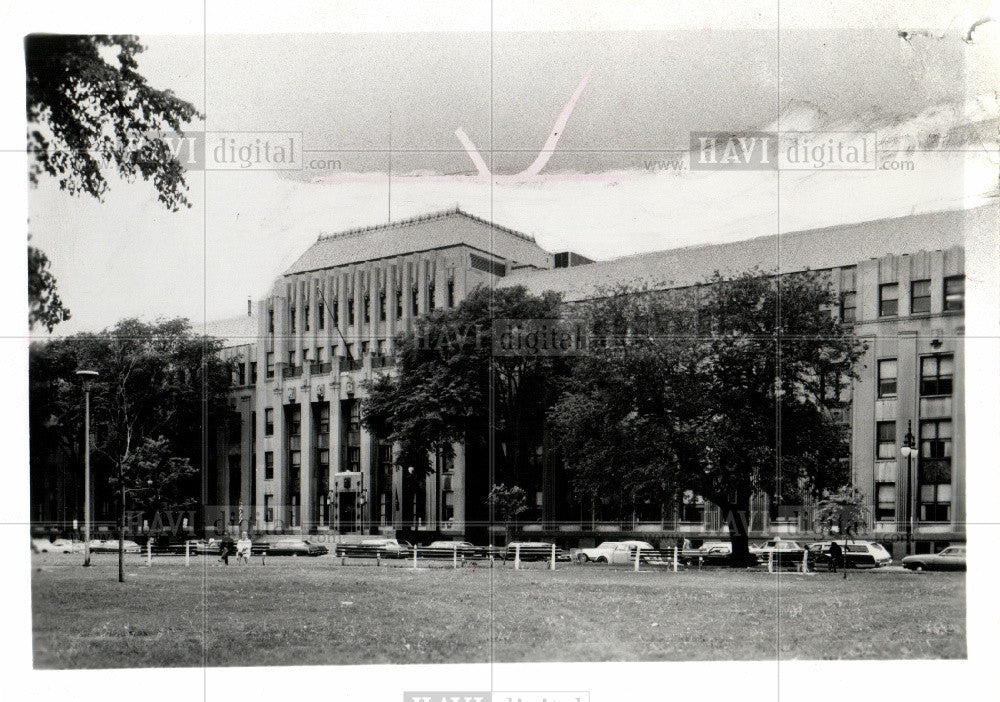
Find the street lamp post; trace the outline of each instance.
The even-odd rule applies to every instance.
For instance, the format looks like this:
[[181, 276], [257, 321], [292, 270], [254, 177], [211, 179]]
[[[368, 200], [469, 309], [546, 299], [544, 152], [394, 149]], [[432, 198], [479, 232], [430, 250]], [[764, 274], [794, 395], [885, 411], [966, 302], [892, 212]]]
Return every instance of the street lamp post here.
[[80, 369], [76, 373], [81, 380], [84, 392], [85, 403], [84, 424], [84, 466], [85, 470], [84, 501], [84, 566], [91, 566], [90, 545], [90, 507], [91, 503], [90, 492], [90, 429], [89, 424], [90, 404], [89, 400], [91, 386], [93, 382], [99, 375], [97, 371]]
[[912, 461], [918, 455], [918, 451], [914, 446], [914, 436], [912, 433], [912, 420], [908, 420], [908, 427], [907, 432], [904, 438], [904, 443], [899, 452], [907, 459], [906, 520], [906, 549], [907, 555], [913, 554], [912, 543], [914, 527], [914, 518], [915, 514], [913, 489], [912, 470]]

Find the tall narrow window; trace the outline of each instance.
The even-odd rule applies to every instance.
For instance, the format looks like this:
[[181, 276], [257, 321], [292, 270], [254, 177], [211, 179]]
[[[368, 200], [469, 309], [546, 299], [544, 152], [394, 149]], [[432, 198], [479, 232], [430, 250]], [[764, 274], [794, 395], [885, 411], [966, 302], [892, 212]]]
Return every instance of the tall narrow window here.
[[411, 301], [412, 305], [411, 308], [411, 312], [413, 316], [417, 316], [419, 313], [419, 307], [418, 303], [419, 299], [419, 295], [418, 288], [414, 286], [411, 292]]
[[877, 434], [877, 459], [891, 459], [895, 458], [896, 452], [896, 425], [894, 421], [887, 421], [883, 422], [877, 422], [876, 428]]
[[931, 280], [918, 280], [911, 283], [911, 314], [929, 313], [931, 309]]
[[250, 362], [250, 384], [256, 384], [258, 375], [257, 374], [257, 362]]
[[891, 521], [895, 519], [896, 513], [896, 487], [895, 483], [887, 482], [880, 482], [875, 484], [876, 504], [875, 517], [877, 521]]
[[891, 283], [889, 284], [884, 284], [879, 287], [879, 312], [880, 316], [894, 316], [898, 315], [898, 283]]
[[274, 333], [274, 309], [269, 307], [268, 312], [268, 332], [272, 334]]
[[878, 361], [878, 397], [882, 398], [897, 397], [897, 381], [898, 365], [896, 359], [883, 359]]
[[310, 331], [310, 306], [306, 305], [304, 309], [304, 331]]
[[850, 323], [856, 321], [856, 292], [853, 291], [843, 292], [841, 298], [841, 318], [843, 322]]
[[318, 304], [318, 321], [318, 328], [321, 330], [325, 329], [325, 305], [321, 300]]
[[364, 323], [367, 324], [371, 323], [370, 295], [366, 292], [363, 298], [363, 315]]
[[347, 300], [348, 320], [348, 325], [354, 326], [355, 322], [355, 300], [352, 298]]
[[936, 356], [921, 357], [920, 390], [920, 394], [924, 396], [943, 395], [951, 395], [953, 388], [953, 369], [954, 363], [952, 355], [940, 355]]
[[960, 311], [964, 309], [964, 276], [959, 275], [945, 278], [944, 285], [944, 310], [949, 311]]
[[455, 284], [453, 280], [449, 280], [447, 286], [447, 304], [449, 308], [453, 308], [455, 305]]
[[396, 320], [402, 319], [403, 315], [403, 294], [401, 290], [396, 290]]
[[275, 373], [275, 356], [274, 352], [266, 352], [266, 378], [273, 378]]
[[266, 451], [264, 455], [265, 462], [264, 471], [264, 480], [272, 480], [274, 477], [274, 455], [273, 451]]
[[335, 300], [332, 311], [333, 324], [335, 327], [339, 325], [339, 302]]
[[274, 522], [273, 503], [273, 495], [269, 494], [264, 494], [264, 518], [265, 522]]
[[432, 311], [435, 307], [435, 296], [436, 288], [435, 283], [431, 282], [428, 287], [428, 309]]
[[290, 307], [289, 309], [290, 331], [293, 335], [296, 333], [296, 307]]
[[265, 408], [265, 430], [264, 432], [265, 436], [269, 436], [273, 435], [274, 431], [274, 408]]
[[386, 297], [386, 293], [382, 290], [379, 294], [379, 317], [380, 321], [384, 322], [387, 318]]

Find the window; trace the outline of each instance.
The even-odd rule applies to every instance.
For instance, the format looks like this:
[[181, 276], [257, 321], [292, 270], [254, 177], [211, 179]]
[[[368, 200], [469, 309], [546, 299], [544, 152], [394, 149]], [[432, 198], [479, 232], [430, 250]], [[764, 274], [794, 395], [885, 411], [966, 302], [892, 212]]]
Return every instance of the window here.
[[272, 334], [274, 333], [274, 309], [269, 307], [268, 312], [268, 332]]
[[883, 482], [875, 484], [876, 498], [876, 504], [875, 517], [877, 521], [891, 521], [895, 519], [896, 511], [896, 487], [895, 483]]
[[884, 317], [887, 316], [896, 316], [898, 313], [898, 283], [884, 284], [879, 286], [879, 315]]
[[371, 323], [370, 297], [369, 292], [364, 294], [363, 301], [363, 317], [365, 325]]
[[[257, 436], [257, 414], [254, 410], [251, 414], [250, 431], [251, 429], [251, 443], [252, 447], [255, 445]], [[251, 464], [255, 467], [257, 462], [254, 459]]]
[[296, 333], [296, 307], [290, 307], [289, 309], [290, 331], [292, 334]]
[[953, 355], [941, 355], [938, 356], [921, 357], [920, 394], [924, 396], [933, 395], [952, 395]]
[[878, 398], [896, 397], [897, 393], [897, 359], [884, 359], [878, 361]]
[[361, 343], [361, 352], [362, 356], [367, 356], [370, 352], [370, 342], [366, 341]]
[[296, 353], [293, 349], [288, 352], [288, 366], [293, 368], [296, 364], [295, 362], [296, 358]]
[[348, 325], [355, 325], [355, 302], [353, 298], [347, 301], [348, 317]]
[[919, 280], [911, 282], [911, 314], [929, 313], [931, 309], [931, 284], [930, 280]]
[[339, 326], [339, 302], [335, 301], [332, 309], [333, 323], [334, 326]]
[[386, 295], [383, 290], [379, 295], [379, 317], [380, 321], [384, 322], [387, 318], [386, 299]]
[[265, 522], [274, 522], [273, 505], [273, 495], [265, 494], [264, 497], [264, 518]]
[[950, 420], [932, 420], [920, 422], [920, 430], [921, 450], [920, 455], [922, 459], [937, 460], [950, 460], [952, 449], [952, 426]]
[[269, 436], [273, 435], [274, 431], [274, 408], [265, 408], [265, 416], [264, 414], [265, 422], [265, 436]]
[[350, 446], [347, 448], [348, 458], [348, 470], [354, 472], [360, 471], [360, 447], [354, 446]]
[[272, 480], [274, 477], [274, 455], [272, 451], [266, 451], [264, 455], [265, 464], [264, 467], [264, 480]]
[[419, 295], [418, 288], [414, 286], [411, 291], [411, 311], [413, 316], [417, 316], [419, 313]]
[[324, 347], [316, 347], [315, 351], [316, 353], [315, 358], [315, 362], [321, 364], [324, 362]]
[[246, 364], [240, 361], [237, 365], [237, 385], [242, 386], [246, 384]]
[[274, 352], [266, 352], [266, 378], [274, 378], [275, 368]]
[[449, 280], [447, 286], [447, 303], [448, 307], [455, 307], [455, 284], [453, 280]]
[[894, 421], [877, 422], [877, 459], [891, 459], [895, 458], [896, 437], [896, 425]]
[[250, 384], [256, 384], [258, 376], [257, 373], [257, 362], [250, 362]]
[[325, 305], [321, 300], [318, 304], [318, 328], [321, 330], [325, 329]]
[[959, 311], [964, 309], [964, 276], [960, 276], [945, 277], [944, 286], [944, 311]]
[[396, 320], [401, 319], [403, 315], [403, 295], [401, 290], [396, 290]]
[[841, 320], [848, 323], [856, 321], [856, 292], [852, 291], [842, 293], [841, 302]]
[[428, 309], [432, 311], [435, 307], [435, 294], [436, 288], [434, 283], [430, 283], [428, 287]]
[[936, 483], [934, 484], [924, 484], [920, 486], [920, 520], [930, 522], [950, 522], [951, 483]]
[[301, 410], [297, 405], [289, 412], [288, 423], [288, 432], [289, 436], [299, 436], [301, 433]]

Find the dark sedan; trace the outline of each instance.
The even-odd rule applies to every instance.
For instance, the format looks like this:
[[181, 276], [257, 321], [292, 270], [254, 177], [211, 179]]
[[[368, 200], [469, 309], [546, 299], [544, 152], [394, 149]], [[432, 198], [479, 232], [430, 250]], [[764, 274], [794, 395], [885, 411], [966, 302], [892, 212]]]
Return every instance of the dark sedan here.
[[966, 571], [966, 546], [949, 546], [937, 554], [928, 554], [907, 556], [902, 559], [903, 567], [914, 571], [935, 570]]

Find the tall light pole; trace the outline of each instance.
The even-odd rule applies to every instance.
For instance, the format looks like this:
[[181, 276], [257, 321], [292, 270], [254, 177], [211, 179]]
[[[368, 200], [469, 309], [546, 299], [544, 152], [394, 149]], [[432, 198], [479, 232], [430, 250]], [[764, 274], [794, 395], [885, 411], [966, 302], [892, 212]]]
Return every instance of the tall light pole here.
[[91, 519], [90, 510], [91, 501], [90, 494], [90, 428], [89, 424], [90, 404], [89, 400], [92, 383], [99, 375], [97, 371], [80, 369], [76, 373], [82, 383], [85, 401], [84, 426], [84, 466], [85, 470], [84, 501], [84, 566], [91, 566], [90, 545], [90, 523]]
[[914, 527], [914, 502], [912, 474], [912, 460], [918, 456], [918, 451], [914, 446], [914, 436], [912, 433], [912, 420], [908, 420], [908, 427], [907, 432], [904, 438], [904, 444], [900, 449], [900, 453], [907, 458], [906, 521], [906, 549], [907, 555], [912, 554], [912, 542]]

